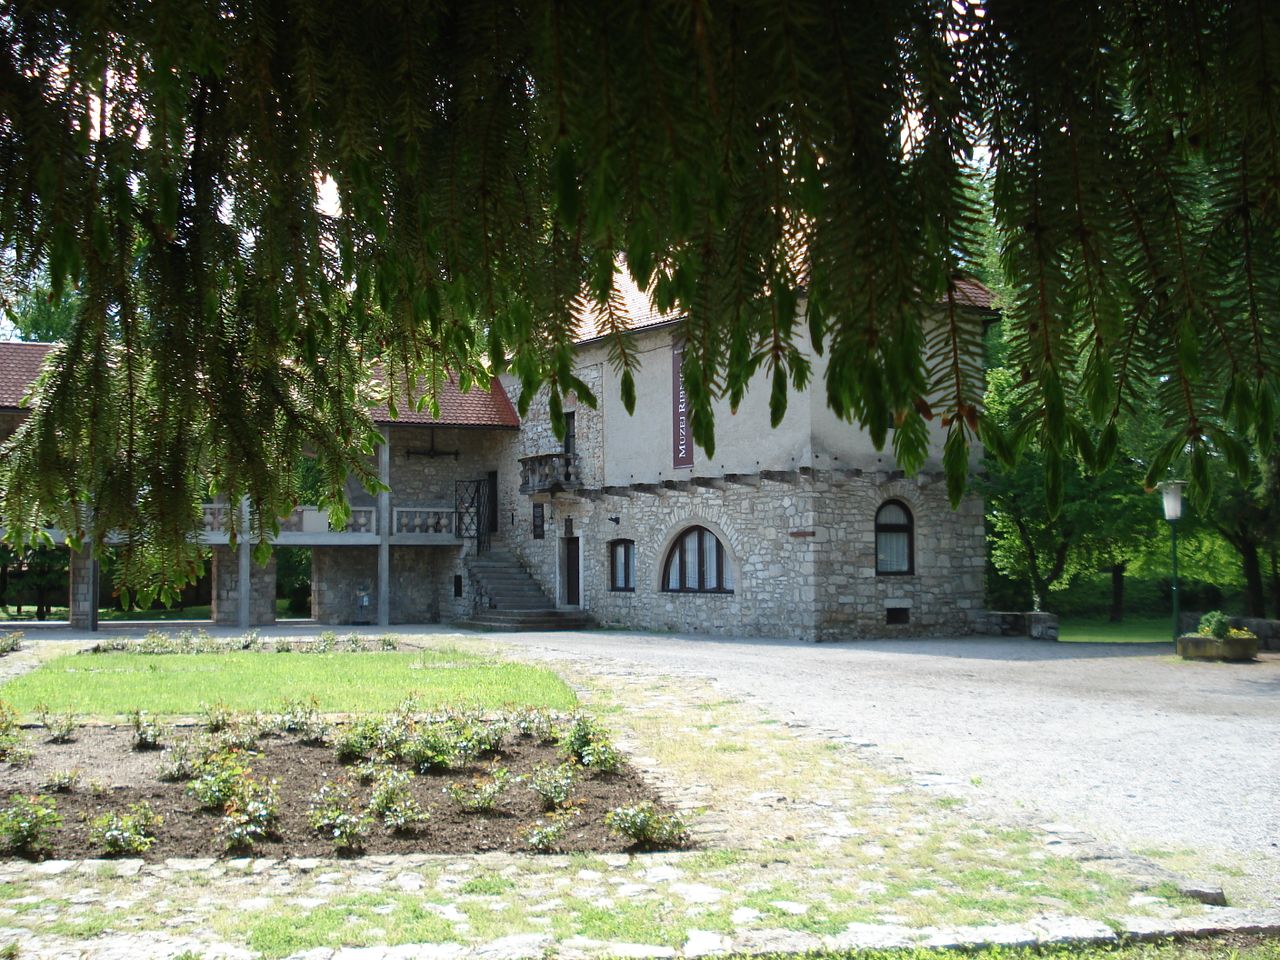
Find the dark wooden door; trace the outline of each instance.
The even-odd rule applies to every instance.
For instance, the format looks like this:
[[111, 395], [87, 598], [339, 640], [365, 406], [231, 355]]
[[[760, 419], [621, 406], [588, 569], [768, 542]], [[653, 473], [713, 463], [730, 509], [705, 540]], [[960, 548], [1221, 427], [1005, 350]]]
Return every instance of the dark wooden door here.
[[580, 542], [578, 537], [570, 537], [565, 539], [565, 558], [566, 576], [565, 601], [566, 605], [580, 605], [580, 585], [579, 564]]

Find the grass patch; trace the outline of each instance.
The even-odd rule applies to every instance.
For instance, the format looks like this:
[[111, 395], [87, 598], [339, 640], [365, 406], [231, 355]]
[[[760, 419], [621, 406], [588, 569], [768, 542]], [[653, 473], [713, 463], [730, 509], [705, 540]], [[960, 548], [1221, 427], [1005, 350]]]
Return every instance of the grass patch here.
[[412, 694], [424, 707], [463, 702], [488, 709], [521, 704], [567, 711], [576, 705], [576, 696], [562, 680], [548, 669], [492, 660], [448, 649], [436, 651], [385, 653], [284, 654], [253, 652], [161, 655], [119, 654], [61, 657], [4, 685], [3, 696], [19, 710], [30, 713], [41, 702], [55, 712], [73, 712], [84, 717], [122, 715], [135, 707], [157, 715], [191, 715], [204, 703], [222, 702], [234, 710], [267, 709], [285, 699], [315, 696], [321, 712], [372, 712], [392, 709]]
[[1086, 643], [1171, 643], [1172, 622], [1170, 618], [1129, 618], [1116, 624], [1106, 620], [1064, 619], [1059, 624], [1059, 640], [1063, 642]]

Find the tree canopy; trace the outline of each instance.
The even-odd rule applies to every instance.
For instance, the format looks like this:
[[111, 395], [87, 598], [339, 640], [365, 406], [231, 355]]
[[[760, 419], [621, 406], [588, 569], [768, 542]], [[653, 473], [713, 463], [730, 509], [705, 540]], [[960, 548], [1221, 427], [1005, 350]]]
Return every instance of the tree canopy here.
[[[525, 387], [586, 394], [572, 372], [573, 316], [588, 308], [617, 331], [615, 263], [687, 319], [684, 371], [696, 441], [714, 447], [713, 398], [737, 399], [756, 372], [772, 376], [776, 410], [809, 379], [803, 339], [830, 352], [826, 401], [915, 469], [927, 453], [923, 418], [938, 417], [948, 429], [944, 461], [953, 498], [961, 494], [975, 437], [1004, 454], [1034, 434], [1042, 447], [1051, 502], [1061, 500], [1063, 463], [1073, 451], [1106, 460], [1132, 395], [1158, 383], [1165, 440], [1147, 475], [1158, 480], [1182, 456], [1205, 485], [1215, 456], [1246, 469], [1246, 438], [1275, 436], [1280, 296], [1280, 6], [1270, 0], [786, 0], [388, 3], [371, 0], [10, 0], [0, 11], [0, 244], [15, 276], [47, 276], [54, 297], [78, 290], [78, 317], [27, 421], [0, 463], [0, 507], [11, 530], [45, 517], [95, 537], [123, 528], [161, 564], [180, 569], [203, 495], [249, 496], [259, 528], [291, 506], [299, 451], [313, 450], [335, 501], [347, 470], [367, 477], [359, 452], [373, 429], [357, 398], [375, 361], [400, 378], [454, 371], [469, 383], [510, 367]], [[1005, 435], [982, 418], [981, 330], [949, 297], [949, 278], [972, 265], [980, 215], [969, 181], [979, 169], [990, 179], [1003, 265], [1014, 293], [1005, 311], [1026, 416]], [[615, 333], [612, 360], [625, 371], [633, 361], [627, 339]]]

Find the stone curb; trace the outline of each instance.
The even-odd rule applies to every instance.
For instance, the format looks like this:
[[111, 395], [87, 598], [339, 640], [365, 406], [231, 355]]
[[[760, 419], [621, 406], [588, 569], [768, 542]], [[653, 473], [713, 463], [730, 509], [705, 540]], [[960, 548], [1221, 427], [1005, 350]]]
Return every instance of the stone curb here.
[[[1164, 921], [1133, 917], [1120, 921], [1120, 929], [1082, 918], [1044, 916], [1024, 924], [987, 925], [950, 928], [917, 928], [855, 923], [836, 936], [820, 936], [784, 929], [761, 929], [732, 937], [710, 931], [692, 930], [682, 950], [660, 945], [611, 942], [575, 937], [559, 941], [547, 934], [520, 934], [473, 946], [451, 943], [409, 944], [392, 947], [317, 948], [293, 955], [286, 960], [538, 960], [551, 954], [562, 960], [602, 960], [609, 957], [630, 960], [670, 960], [735, 955], [788, 954], [799, 955], [822, 951], [863, 951], [912, 948], [971, 950], [985, 947], [1098, 946], [1124, 943], [1206, 939], [1229, 934], [1280, 936], [1280, 911], [1252, 911], [1220, 907], [1212, 915]], [[168, 959], [188, 950], [208, 960], [250, 960], [255, 954], [241, 947], [152, 933], [140, 936], [108, 935], [77, 943], [74, 955], [102, 960]], [[68, 956], [68, 947], [55, 938], [42, 938], [17, 928], [0, 928], [0, 942], [18, 942], [23, 957], [52, 959]]]

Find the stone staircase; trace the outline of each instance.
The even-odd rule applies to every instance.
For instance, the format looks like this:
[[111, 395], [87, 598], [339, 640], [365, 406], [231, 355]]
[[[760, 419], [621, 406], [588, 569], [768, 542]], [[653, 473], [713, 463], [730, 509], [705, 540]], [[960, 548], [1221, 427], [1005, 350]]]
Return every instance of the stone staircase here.
[[576, 610], [559, 610], [516, 556], [505, 548], [495, 547], [483, 554], [471, 556], [465, 561], [477, 596], [476, 608], [471, 618], [458, 625], [465, 627], [493, 631], [533, 631], [589, 629], [597, 625], [591, 616]]

